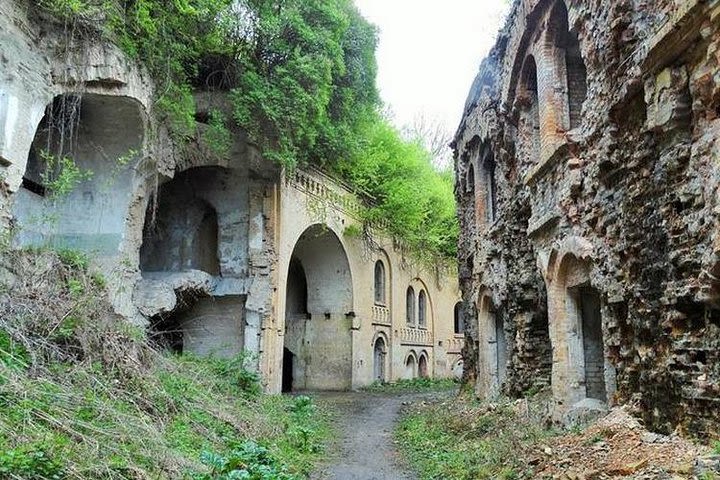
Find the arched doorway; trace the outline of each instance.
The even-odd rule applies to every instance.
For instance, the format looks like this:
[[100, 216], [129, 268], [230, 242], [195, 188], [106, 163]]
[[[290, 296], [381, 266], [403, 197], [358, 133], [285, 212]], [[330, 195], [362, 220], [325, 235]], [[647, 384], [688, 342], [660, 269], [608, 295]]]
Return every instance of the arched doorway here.
[[423, 353], [420, 357], [418, 361], [418, 376], [421, 378], [429, 378], [429, 372], [427, 356]]
[[353, 298], [351, 271], [345, 250], [338, 236], [326, 226], [318, 224], [310, 227], [299, 238], [292, 253], [286, 283], [285, 323], [283, 370], [283, 387], [285, 391], [310, 389], [321, 390], [348, 390], [352, 383], [352, 346], [351, 337]]
[[416, 378], [417, 374], [417, 362], [415, 356], [412, 351], [407, 357], [405, 363], [405, 370], [404, 379], [412, 379]]
[[374, 380], [380, 382], [386, 382], [386, 361], [387, 349], [385, 341], [382, 336], [378, 336], [374, 344], [373, 358], [374, 360]]
[[608, 400], [608, 380], [613, 380], [614, 370], [605, 355], [603, 332], [602, 303], [600, 292], [590, 283], [592, 263], [569, 253], [562, 257], [559, 263], [552, 290], [553, 345], [553, 388], [558, 398], [563, 398], [569, 406], [589, 398], [604, 405]]

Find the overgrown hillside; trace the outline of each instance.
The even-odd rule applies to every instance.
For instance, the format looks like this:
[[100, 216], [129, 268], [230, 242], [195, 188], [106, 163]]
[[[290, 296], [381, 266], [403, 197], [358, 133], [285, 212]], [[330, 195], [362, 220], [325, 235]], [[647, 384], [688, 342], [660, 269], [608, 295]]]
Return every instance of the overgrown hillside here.
[[157, 114], [169, 128], [178, 145], [196, 135], [194, 91], [209, 90], [226, 95], [234, 118], [226, 118], [219, 112], [213, 112], [209, 120], [214, 147], [220, 155], [227, 154], [232, 129], [239, 126], [259, 145], [265, 157], [289, 168], [310, 163], [341, 176], [367, 198], [366, 222], [380, 224], [419, 254], [455, 258], [458, 230], [450, 172], [438, 173], [431, 166], [430, 156], [420, 145], [407, 142], [382, 114], [377, 88], [375, 50], [378, 39], [375, 28], [362, 17], [350, 0], [37, 0], [43, 12], [55, 18], [61, 28], [71, 28], [76, 35], [100, 36], [120, 46], [128, 55], [144, 64], [157, 80]]
[[0, 265], [0, 479], [181, 479], [305, 479], [328, 434], [328, 420], [316, 410], [309, 397], [260, 396], [257, 376], [244, 368], [243, 359], [223, 360], [164, 355], [154, 349], [142, 330], [127, 324], [113, 315], [104, 295], [103, 278], [86, 272], [86, 259], [71, 252], [4, 252]]

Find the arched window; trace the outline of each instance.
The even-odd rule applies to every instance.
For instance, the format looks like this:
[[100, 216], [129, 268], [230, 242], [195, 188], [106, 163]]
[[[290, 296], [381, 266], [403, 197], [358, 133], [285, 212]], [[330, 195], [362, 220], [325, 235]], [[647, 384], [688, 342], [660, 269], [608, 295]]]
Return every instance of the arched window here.
[[406, 294], [406, 323], [409, 325], [415, 325], [415, 293], [413, 287], [408, 287]]
[[497, 200], [495, 171], [496, 167], [493, 153], [488, 146], [483, 151], [482, 167], [483, 175], [483, 187], [485, 195], [485, 209], [486, 219], [488, 223], [492, 223], [496, 220]]
[[564, 128], [574, 129], [580, 126], [582, 105], [587, 93], [587, 71], [581, 55], [579, 41], [577, 35], [569, 30], [568, 12], [564, 1], [556, 1], [550, 16], [548, 27], [549, 41], [556, 50], [564, 54], [565, 66], [564, 74], [566, 78], [562, 79], [563, 72], [560, 68], [557, 73], [556, 84], [561, 84], [564, 79], [567, 86], [567, 110], [563, 112], [566, 116], [564, 122], [570, 122]]
[[385, 278], [385, 268], [383, 262], [380, 260], [378, 260], [375, 265], [374, 276], [374, 300], [376, 304], [385, 305], [386, 301], [385, 296], [386, 285]]
[[566, 66], [568, 90], [568, 103], [570, 127], [572, 129], [579, 127], [582, 120], [581, 113], [583, 104], [587, 94], [587, 73], [585, 65], [580, 52], [579, 40], [575, 34], [568, 32], [567, 36], [566, 53]]
[[522, 90], [523, 102], [522, 106], [520, 127], [519, 131], [527, 160], [532, 164], [537, 163], [540, 153], [541, 142], [540, 135], [540, 115], [538, 91], [537, 66], [534, 57], [528, 55], [523, 72]]
[[419, 294], [418, 303], [418, 323], [420, 328], [427, 328], [427, 300], [425, 291], [421, 290]]
[[454, 309], [454, 334], [464, 334], [464, 322], [462, 310], [462, 302], [456, 302]]
[[475, 192], [475, 176], [474, 167], [471, 162], [468, 167], [467, 173], [466, 184], [466, 189], [467, 193], [474, 194]]

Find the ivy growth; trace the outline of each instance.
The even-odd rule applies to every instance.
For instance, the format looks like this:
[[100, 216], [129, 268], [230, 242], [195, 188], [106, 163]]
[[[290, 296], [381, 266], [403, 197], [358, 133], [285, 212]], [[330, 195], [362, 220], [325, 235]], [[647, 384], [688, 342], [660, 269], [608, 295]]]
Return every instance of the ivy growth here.
[[52, 154], [46, 150], [40, 150], [40, 156], [45, 163], [46, 167], [45, 171], [42, 175], [42, 180], [45, 187], [52, 197], [57, 198], [61, 198], [68, 195], [80, 184], [85, 181], [90, 179], [93, 175], [92, 171], [79, 167], [75, 161], [70, 156], [57, 156]]

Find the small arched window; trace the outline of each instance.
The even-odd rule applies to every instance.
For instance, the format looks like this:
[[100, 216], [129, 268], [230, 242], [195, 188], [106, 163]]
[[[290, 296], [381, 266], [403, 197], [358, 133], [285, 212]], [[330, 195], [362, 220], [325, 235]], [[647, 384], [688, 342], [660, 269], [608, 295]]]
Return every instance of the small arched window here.
[[488, 148], [486, 148], [483, 153], [482, 167], [485, 198], [485, 207], [486, 219], [488, 223], [492, 223], [496, 220], [497, 200], [497, 194], [496, 179], [495, 175], [496, 165], [492, 151]]
[[384, 263], [380, 260], [378, 260], [375, 265], [374, 276], [374, 300], [376, 304], [385, 305], [386, 301], [385, 290], [386, 292], [385, 270]]
[[568, 89], [568, 104], [570, 127], [572, 129], [579, 127], [582, 122], [582, 107], [587, 95], [587, 71], [582, 57], [580, 51], [579, 41], [575, 34], [568, 32], [568, 38], [566, 48], [566, 70]]
[[454, 334], [464, 334], [464, 322], [462, 308], [462, 302], [456, 302], [454, 309]]
[[408, 287], [406, 294], [406, 323], [409, 325], [415, 325], [415, 293], [413, 287]]
[[533, 56], [528, 56], [525, 64], [522, 83], [523, 89], [524, 103], [522, 107], [521, 118], [521, 122], [519, 131], [522, 143], [525, 145], [525, 151], [529, 161], [534, 164], [538, 161], [541, 147], [540, 130], [540, 116], [538, 90], [537, 66]]
[[474, 167], [471, 162], [468, 167], [467, 173], [466, 184], [466, 189], [467, 193], [474, 194], [475, 192], [475, 176]]
[[419, 294], [418, 301], [418, 323], [420, 328], [427, 328], [427, 300], [425, 291], [421, 290]]
[[[572, 129], [580, 127], [582, 119], [582, 106], [587, 94], [587, 71], [582, 56], [578, 37], [575, 32], [570, 31], [568, 17], [568, 12], [564, 1], [557, 0], [551, 11], [548, 26], [549, 40], [557, 51], [564, 52], [565, 62], [565, 72], [567, 88], [567, 115], [568, 127]], [[555, 83], [560, 84], [561, 79], [557, 78]], [[559, 69], [556, 75], [561, 74], [563, 70]]]

